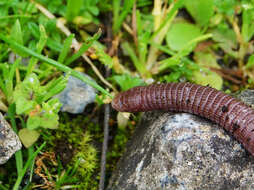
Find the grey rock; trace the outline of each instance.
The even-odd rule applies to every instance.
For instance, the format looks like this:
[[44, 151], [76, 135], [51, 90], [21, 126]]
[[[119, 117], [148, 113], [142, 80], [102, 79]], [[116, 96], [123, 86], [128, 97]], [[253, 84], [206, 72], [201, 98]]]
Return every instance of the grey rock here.
[[114, 172], [111, 178], [107, 190], [113, 190], [172, 190], [230, 190], [234, 189], [245, 190], [249, 190], [254, 189], [254, 158], [228, 133], [219, 126], [203, 118], [186, 113], [152, 112], [148, 112], [143, 115], [140, 123], [135, 131], [132, 139], [128, 142], [126, 151], [120, 160], [117, 168]]
[[254, 90], [248, 90], [250, 89], [246, 90], [238, 94], [236, 94], [237, 97], [247, 104], [252, 106], [253, 108], [254, 104]]
[[22, 146], [20, 141], [18, 137], [14, 131], [12, 129], [8, 123], [4, 118], [2, 114], [0, 112], [0, 164], [2, 164], [6, 163], [11, 156], [17, 151], [21, 149]]
[[[96, 91], [94, 88], [80, 80], [75, 77], [70, 76], [66, 87], [63, 91], [55, 96], [55, 97], [59, 99], [62, 104], [61, 111], [75, 114], [82, 113], [85, 108], [87, 104], [94, 102], [94, 100], [96, 96]], [[82, 73], [85, 76], [89, 78], [88, 76]]]
[[[15, 52], [11, 52], [9, 55], [8, 60], [9, 63], [14, 63], [17, 59], [21, 57], [22, 56], [18, 56], [20, 55], [13, 53]], [[30, 58], [22, 58], [20, 64], [20, 65], [27, 66], [29, 63]], [[38, 67], [36, 64], [36, 69]]]

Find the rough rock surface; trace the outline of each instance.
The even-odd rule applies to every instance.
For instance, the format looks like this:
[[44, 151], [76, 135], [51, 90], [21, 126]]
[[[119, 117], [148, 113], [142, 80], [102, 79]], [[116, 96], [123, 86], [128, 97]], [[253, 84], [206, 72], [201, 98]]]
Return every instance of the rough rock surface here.
[[2, 164], [6, 163], [11, 156], [22, 147], [21, 143], [18, 137], [14, 131], [12, 129], [8, 123], [4, 118], [2, 114], [0, 112], [0, 164]]
[[[219, 126], [207, 120], [191, 114], [183, 113], [153, 112], [148, 112], [143, 115], [140, 125], [136, 129], [132, 139], [128, 143], [126, 151], [120, 160], [117, 169], [112, 176], [107, 190], [155, 190], [159, 189], [182, 190], [225, 190], [240, 189], [249, 190], [254, 189], [254, 158], [232, 137]], [[251, 93], [244, 96], [251, 97]]]
[[253, 108], [254, 106], [254, 90], [246, 90], [237, 95], [235, 96], [237, 97], [247, 104], [252, 106]]
[[[87, 104], [94, 102], [95, 97], [96, 95], [96, 91], [94, 88], [80, 80], [75, 77], [70, 76], [66, 87], [63, 91], [55, 96], [59, 99], [62, 104], [61, 111], [75, 114], [82, 113], [84, 110]], [[83, 73], [82, 73], [85, 77], [91, 78]]]

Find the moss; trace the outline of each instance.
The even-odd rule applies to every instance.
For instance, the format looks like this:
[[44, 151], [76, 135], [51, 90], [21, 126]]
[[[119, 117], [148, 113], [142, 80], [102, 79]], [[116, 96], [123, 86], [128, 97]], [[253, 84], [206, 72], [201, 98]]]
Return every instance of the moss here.
[[98, 185], [98, 181], [99, 177], [97, 175], [97, 180], [94, 180], [94, 172], [99, 168], [98, 155], [96, 149], [90, 144], [92, 136], [87, 132], [86, 132], [83, 137], [82, 141], [79, 144], [79, 150], [73, 159], [74, 162], [79, 159], [80, 163], [77, 171], [78, 179], [79, 177], [81, 183], [80, 185], [80, 189], [97, 189]]
[[[73, 177], [78, 178], [79, 189], [85, 190], [88, 189], [94, 190], [98, 189], [99, 182], [100, 176], [99, 177], [100, 161], [100, 156], [99, 152], [102, 145], [103, 139], [103, 127], [98, 124], [98, 118], [90, 119], [88, 116], [84, 118], [84, 115], [70, 115], [65, 113], [60, 116], [60, 124], [58, 129], [50, 131], [49, 130], [45, 131], [43, 137], [51, 146], [47, 147], [52, 151], [55, 151], [57, 155], [60, 159], [62, 164], [69, 169], [74, 168], [75, 163], [78, 161], [80, 162], [77, 170]], [[106, 176], [106, 183], [115, 167], [125, 148], [126, 143], [128, 139], [133, 132], [136, 122], [137, 118], [133, 120], [128, 122], [127, 127], [121, 128], [117, 128], [115, 124], [109, 126], [110, 131], [109, 144], [107, 155]], [[67, 154], [68, 151], [72, 152], [71, 154]], [[52, 146], [55, 150], [52, 150]]]
[[[77, 170], [73, 177], [78, 178], [79, 180], [79, 189], [85, 190], [88, 189], [97, 189], [99, 182], [99, 157], [98, 153], [96, 149], [92, 143], [94, 136], [89, 132], [88, 128], [95, 128], [95, 124], [89, 122], [89, 118], [81, 115], [77, 116], [63, 114], [61, 118], [60, 123], [58, 129], [50, 132], [46, 131], [47, 135], [43, 135], [44, 139], [48, 141], [54, 148], [57, 155], [60, 159], [65, 168], [72, 168], [79, 159], [79, 165]], [[68, 150], [66, 149], [71, 149], [72, 154], [67, 154]]]

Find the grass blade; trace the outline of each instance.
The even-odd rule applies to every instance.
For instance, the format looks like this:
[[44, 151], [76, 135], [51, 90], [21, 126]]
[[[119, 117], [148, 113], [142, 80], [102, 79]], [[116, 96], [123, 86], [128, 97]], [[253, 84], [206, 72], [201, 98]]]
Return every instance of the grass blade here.
[[137, 70], [141, 75], [147, 75], [148, 73], [148, 71], [147, 71], [145, 66], [140, 62], [136, 55], [134, 51], [131, 47], [128, 42], [123, 42], [123, 44], [122, 44], [124, 49], [126, 50], [130, 57], [133, 62], [133, 63]]
[[95, 82], [89, 79], [78, 72], [52, 59], [46, 57], [33, 51], [26, 47], [19, 44], [2, 34], [0, 34], [0, 39], [11, 45], [12, 45], [30, 55], [53, 66], [62, 71], [68, 73], [73, 76], [90, 85], [95, 88], [99, 91], [108, 96], [111, 98], [113, 98], [111, 94]]
[[63, 48], [58, 58], [58, 62], [63, 63], [70, 49], [70, 47], [72, 43], [73, 37], [74, 39], [74, 34], [70, 34], [72, 35], [69, 35], [66, 39], [64, 43]]
[[78, 51], [78, 52], [73, 55], [68, 59], [66, 61], [65, 65], [68, 65], [77, 59], [86, 51], [92, 46], [93, 42], [97, 40], [101, 35], [102, 31], [100, 30], [92, 37], [87, 39], [85, 43], [83, 43], [79, 50]]
[[76, 15], [77, 17], [79, 13], [83, 3], [83, 0], [68, 0], [67, 3], [66, 19], [69, 21], [72, 21], [74, 17], [75, 19]]
[[[47, 40], [47, 36], [45, 28], [44, 29], [43, 25], [41, 25], [39, 26], [40, 32], [40, 38], [38, 43], [37, 44], [37, 48], [36, 52], [38, 53], [42, 53], [41, 52], [46, 44]], [[33, 71], [38, 61], [38, 59], [37, 59], [33, 57], [33, 58], [30, 59], [28, 67], [26, 74], [26, 77], [30, 75]]]
[[44, 147], [46, 144], [46, 142], [44, 142], [32, 155], [27, 161], [23, 169], [22, 170], [20, 175], [19, 175], [13, 188], [13, 190], [18, 190], [19, 188], [20, 183], [21, 183], [24, 176], [27, 171], [28, 167], [30, 166], [37, 155]]
[[[18, 132], [15, 119], [15, 104], [11, 104], [9, 107], [8, 112], [8, 116], [10, 119], [11, 125], [15, 133], [18, 134]], [[22, 151], [20, 150], [15, 153], [16, 164], [18, 177], [21, 175], [23, 167], [23, 160]]]

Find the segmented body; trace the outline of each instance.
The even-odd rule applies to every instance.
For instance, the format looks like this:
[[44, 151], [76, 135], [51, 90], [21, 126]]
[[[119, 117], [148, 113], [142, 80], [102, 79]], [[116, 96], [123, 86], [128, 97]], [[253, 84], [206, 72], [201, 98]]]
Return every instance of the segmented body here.
[[232, 97], [229, 95], [210, 87], [187, 83], [168, 83], [164, 84], [156, 84], [145, 86], [135, 87], [119, 94], [115, 97], [112, 103], [113, 108], [119, 111], [126, 112], [134, 112], [158, 110], [165, 110], [179, 112], [186, 112], [198, 115], [207, 118], [223, 127], [228, 131], [232, 133], [235, 138], [254, 156], [254, 110], [237, 99]]

